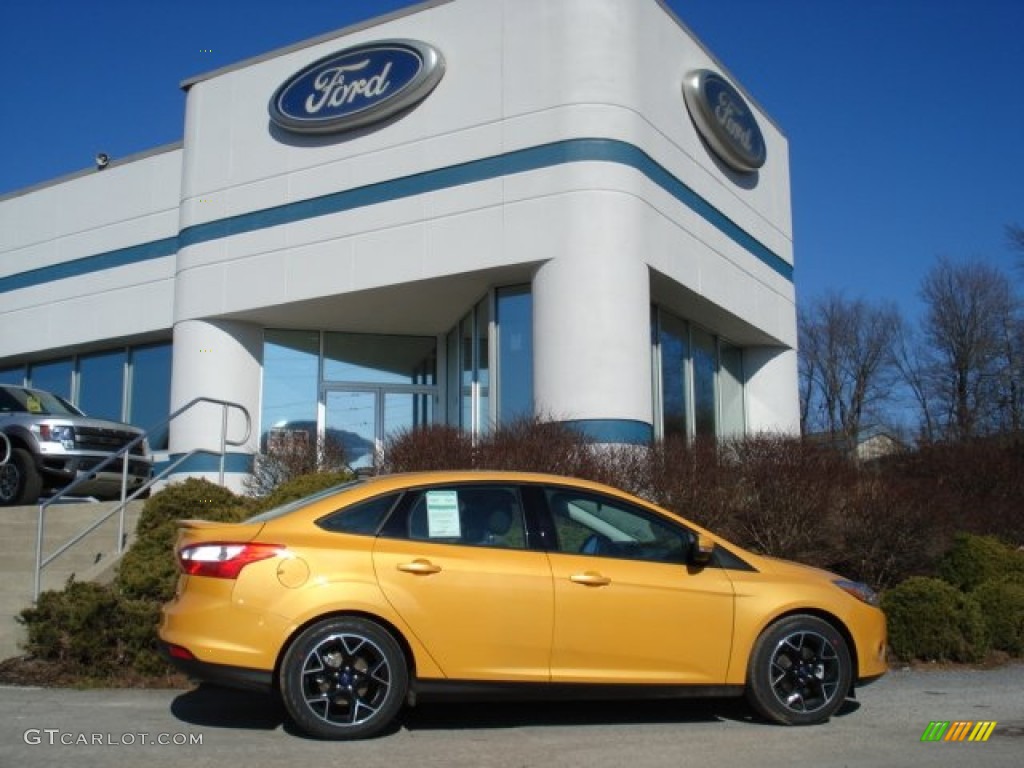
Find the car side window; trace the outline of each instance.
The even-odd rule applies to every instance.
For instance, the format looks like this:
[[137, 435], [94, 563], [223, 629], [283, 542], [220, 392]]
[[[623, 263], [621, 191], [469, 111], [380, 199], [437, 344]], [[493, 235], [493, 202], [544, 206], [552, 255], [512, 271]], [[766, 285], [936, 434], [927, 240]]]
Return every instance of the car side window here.
[[560, 488], [545, 489], [557, 539], [558, 552], [667, 563], [686, 563], [692, 544], [692, 534], [651, 513], [618, 500], [591, 493]]
[[518, 491], [514, 486], [492, 485], [463, 485], [430, 488], [419, 491], [410, 509], [405, 533], [408, 539], [462, 545], [525, 549], [526, 543], [523, 510]]
[[316, 521], [316, 525], [325, 530], [333, 532], [368, 535], [376, 535], [381, 525], [400, 495], [392, 493], [365, 500], [338, 510]]

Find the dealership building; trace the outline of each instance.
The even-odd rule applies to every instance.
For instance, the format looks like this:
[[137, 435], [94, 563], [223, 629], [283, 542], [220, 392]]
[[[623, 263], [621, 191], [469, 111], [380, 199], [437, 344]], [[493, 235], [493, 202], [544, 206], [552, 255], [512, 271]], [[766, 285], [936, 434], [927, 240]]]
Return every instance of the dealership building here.
[[[726, 436], [799, 427], [788, 141], [753, 99], [660, 0], [434, 0], [188, 80], [182, 141], [131, 157], [103, 159], [85, 171], [0, 197], [0, 383], [25, 383], [66, 396], [88, 413], [151, 427], [194, 398], [231, 401], [251, 413], [252, 435], [228, 457], [231, 482], [239, 485], [255, 454], [278, 442], [335, 435], [355, 466], [368, 463], [389, 433], [428, 424], [452, 424], [477, 434], [531, 413], [567, 423], [600, 442], [641, 443], [673, 434]], [[152, 436], [163, 460], [220, 444], [221, 407], [200, 404]], [[214, 459], [199, 454], [175, 471], [192, 475], [213, 471]], [[228, 438], [245, 434], [241, 409], [228, 415]]]

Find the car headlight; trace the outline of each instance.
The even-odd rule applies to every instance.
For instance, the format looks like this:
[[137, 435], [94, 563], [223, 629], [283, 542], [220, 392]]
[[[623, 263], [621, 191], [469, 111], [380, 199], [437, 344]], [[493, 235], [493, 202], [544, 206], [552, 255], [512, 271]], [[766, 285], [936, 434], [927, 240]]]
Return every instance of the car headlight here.
[[65, 448], [70, 449], [74, 447], [75, 435], [74, 427], [69, 425], [60, 425], [41, 424], [32, 426], [33, 431], [37, 433], [41, 441], [61, 443]]
[[877, 593], [866, 584], [844, 579], [837, 579], [832, 582], [839, 588], [863, 602], [876, 607], [879, 605], [879, 597]]

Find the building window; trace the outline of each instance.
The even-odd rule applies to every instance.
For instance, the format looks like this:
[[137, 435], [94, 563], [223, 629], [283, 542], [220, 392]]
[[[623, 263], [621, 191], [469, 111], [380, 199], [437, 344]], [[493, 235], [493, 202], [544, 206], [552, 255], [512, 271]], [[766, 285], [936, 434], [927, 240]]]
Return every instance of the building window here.
[[663, 437], [678, 436], [688, 438], [690, 433], [689, 428], [688, 404], [689, 400], [689, 337], [687, 323], [671, 315], [663, 314], [657, 333], [657, 347], [661, 353], [660, 378], [662, 433]]
[[166, 420], [170, 412], [171, 371], [172, 367], [172, 346], [169, 342], [132, 348], [128, 352], [130, 363], [128, 374], [128, 405], [125, 420], [138, 427], [153, 431], [148, 437], [152, 450], [166, 450], [168, 446], [168, 425], [157, 426]]
[[347, 465], [354, 469], [373, 465], [386, 436], [433, 423], [437, 386], [437, 338], [431, 337], [279, 330], [266, 330], [264, 346], [261, 450], [265, 452], [278, 446], [315, 445], [322, 437], [332, 452], [340, 449]]
[[317, 432], [317, 405], [319, 389], [320, 336], [318, 331], [266, 330], [265, 335], [263, 364], [262, 420], [261, 450], [268, 450], [268, 442], [299, 439], [306, 441], [314, 439]]
[[391, 384], [433, 386], [435, 382], [436, 358], [436, 337], [425, 337], [337, 333], [326, 333], [324, 353], [324, 380], [354, 384], [363, 383], [384, 385]]
[[447, 356], [448, 423], [480, 435], [488, 432], [495, 423], [533, 415], [534, 406], [533, 385], [533, 345], [532, 294], [528, 285], [499, 288], [476, 304], [447, 336]]
[[497, 418], [499, 422], [532, 416], [534, 412], [533, 373], [533, 346], [532, 293], [527, 285], [501, 288], [496, 291], [497, 354], [498, 359]]
[[63, 359], [31, 363], [26, 381], [23, 366], [0, 372], [0, 383], [23, 384], [60, 395], [91, 416], [129, 423], [146, 430], [154, 429], [148, 439], [153, 450], [166, 450], [168, 431], [166, 425], [158, 426], [169, 416], [172, 354], [170, 342], [114, 349]]
[[654, 326], [652, 335], [653, 341], [655, 423], [660, 437], [682, 436], [687, 439], [698, 437], [722, 437], [740, 435], [745, 433], [744, 380], [742, 366], [742, 349], [728, 343], [708, 331], [660, 309], [655, 309], [652, 315]]
[[78, 407], [91, 416], [113, 420], [121, 420], [124, 410], [126, 350], [120, 349], [80, 357], [78, 361], [78, 373], [75, 399]]
[[716, 341], [711, 334], [699, 328], [691, 326], [691, 351], [693, 375], [694, 432], [697, 437], [715, 437], [717, 433], [717, 415], [716, 384], [717, 364]]
[[21, 386], [25, 384], [25, 368], [21, 366], [17, 367], [0, 370], [0, 384], [7, 384]]
[[493, 421], [490, 393], [490, 295], [478, 302], [474, 307], [447, 336], [448, 366], [448, 423], [461, 427], [476, 434], [488, 432]]
[[31, 387], [56, 394], [72, 402], [72, 375], [74, 368], [72, 358], [53, 361], [35, 363], [30, 366], [29, 378]]

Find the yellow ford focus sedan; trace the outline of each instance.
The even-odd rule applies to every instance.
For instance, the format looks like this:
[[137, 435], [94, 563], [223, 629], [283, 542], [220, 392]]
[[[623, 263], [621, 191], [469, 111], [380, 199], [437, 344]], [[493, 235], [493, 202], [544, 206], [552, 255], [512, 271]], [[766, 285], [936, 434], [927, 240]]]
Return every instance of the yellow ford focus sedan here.
[[394, 721], [404, 704], [448, 696], [492, 698], [505, 694], [586, 698], [746, 695], [757, 712], [774, 722], [802, 726], [826, 721], [859, 686], [879, 677], [886, 671], [885, 619], [870, 588], [820, 570], [750, 553], [663, 509], [611, 487], [565, 477], [507, 472], [433, 472], [379, 477], [343, 485], [235, 524], [183, 520], [175, 549], [181, 573], [175, 597], [164, 606], [159, 634], [165, 653], [177, 667], [196, 679], [234, 686], [277, 690], [290, 716], [303, 731], [320, 738], [351, 739], [377, 735]]

